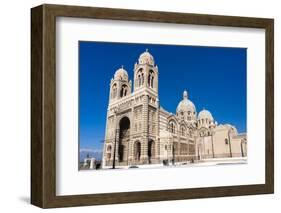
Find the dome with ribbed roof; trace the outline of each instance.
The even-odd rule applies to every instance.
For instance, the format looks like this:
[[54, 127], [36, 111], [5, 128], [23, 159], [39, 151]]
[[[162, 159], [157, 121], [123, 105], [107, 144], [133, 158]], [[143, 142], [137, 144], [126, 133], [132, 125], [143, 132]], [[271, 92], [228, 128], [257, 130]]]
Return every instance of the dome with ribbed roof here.
[[179, 113], [183, 113], [188, 112], [191, 114], [195, 114], [196, 112], [196, 108], [192, 101], [191, 102], [188, 98], [188, 94], [186, 90], [183, 93], [183, 100], [179, 102], [179, 103], [176, 110], [178, 114]]
[[117, 70], [114, 75], [114, 79], [117, 80], [126, 80], [127, 82], [128, 78], [128, 74], [127, 71], [123, 68], [123, 66]]
[[207, 118], [208, 119], [211, 121], [213, 121], [213, 117], [211, 113], [207, 110], [203, 109], [203, 110], [199, 112], [198, 116], [198, 120], [205, 119]]
[[138, 60], [139, 64], [148, 64], [154, 66], [154, 59], [152, 55], [148, 52], [148, 49], [145, 49], [147, 50], [140, 55]]

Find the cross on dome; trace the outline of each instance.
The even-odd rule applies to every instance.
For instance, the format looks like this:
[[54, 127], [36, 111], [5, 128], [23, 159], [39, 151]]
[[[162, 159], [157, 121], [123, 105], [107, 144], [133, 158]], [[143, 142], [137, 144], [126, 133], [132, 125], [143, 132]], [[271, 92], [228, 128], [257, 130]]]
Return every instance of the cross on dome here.
[[179, 112], [188, 112], [186, 113], [191, 112], [193, 114], [197, 113], [196, 112], [196, 108], [192, 101], [191, 102], [188, 98], [188, 92], [185, 90], [184, 89], [183, 96], [183, 100], [180, 101], [177, 107], [176, 111]]
[[140, 55], [138, 60], [139, 64], [148, 64], [154, 66], [154, 59], [152, 55], [148, 52], [148, 49], [146, 49], [145, 52], [144, 52]]
[[115, 80], [128, 80], [128, 74], [126, 70], [125, 70], [123, 65], [121, 65], [121, 68], [120, 68], [115, 72], [114, 77]]
[[186, 90], [184, 90], [183, 95], [183, 99], [188, 99], [188, 94]]

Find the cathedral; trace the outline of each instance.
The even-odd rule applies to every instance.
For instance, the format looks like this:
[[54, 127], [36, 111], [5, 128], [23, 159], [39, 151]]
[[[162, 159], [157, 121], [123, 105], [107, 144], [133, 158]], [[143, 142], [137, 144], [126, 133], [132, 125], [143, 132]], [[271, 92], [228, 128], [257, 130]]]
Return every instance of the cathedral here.
[[130, 81], [127, 71], [122, 67], [117, 70], [110, 82], [110, 87], [109, 102], [107, 111], [105, 135], [103, 154], [103, 168], [109, 168], [113, 165], [120, 166], [129, 166], [146, 164], [181, 163], [183, 164], [192, 163], [214, 159], [216, 160], [228, 158], [246, 158], [247, 154], [247, 140], [246, 133], [238, 133], [235, 127], [229, 124], [218, 124], [208, 110], [204, 109], [198, 113], [194, 104], [190, 99], [187, 91], [183, 91], [182, 99], [178, 104], [175, 113], [167, 112], [160, 104], [161, 102], [158, 96], [158, 87], [159, 75], [157, 66], [152, 55], [147, 50], [140, 55], [138, 61], [134, 66], [134, 82]]

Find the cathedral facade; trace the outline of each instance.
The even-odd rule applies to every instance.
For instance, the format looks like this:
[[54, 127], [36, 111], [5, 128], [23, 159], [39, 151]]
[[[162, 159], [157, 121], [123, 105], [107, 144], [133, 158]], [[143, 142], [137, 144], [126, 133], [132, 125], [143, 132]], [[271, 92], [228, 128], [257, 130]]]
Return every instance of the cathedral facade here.
[[181, 163], [195, 162], [213, 159], [219, 159], [241, 157], [247, 157], [247, 140], [246, 133], [239, 134], [234, 126], [227, 124], [218, 124], [208, 110], [204, 109], [197, 114], [196, 107], [189, 98], [187, 90], [183, 92], [182, 99], [179, 103], [176, 109], [176, 113], [170, 113], [160, 106], [160, 101], [158, 95], [158, 87], [159, 75], [157, 66], [152, 55], [147, 50], [139, 56], [138, 62], [134, 65], [134, 85], [129, 78], [127, 71], [122, 67], [116, 71], [110, 83], [110, 87], [109, 102], [107, 112], [105, 136], [103, 152], [103, 168], [110, 167], [114, 164], [118, 166], [125, 166], [147, 164], [160, 164], [164, 162]]

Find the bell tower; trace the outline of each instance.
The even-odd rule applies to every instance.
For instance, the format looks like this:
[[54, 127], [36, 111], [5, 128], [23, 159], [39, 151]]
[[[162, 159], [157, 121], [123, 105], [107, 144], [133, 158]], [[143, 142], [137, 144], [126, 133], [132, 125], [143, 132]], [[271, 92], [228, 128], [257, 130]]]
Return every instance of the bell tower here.
[[132, 84], [132, 83], [129, 79], [127, 71], [122, 67], [117, 70], [114, 75], [114, 78], [111, 79], [110, 86], [110, 94], [109, 101], [110, 103], [120, 99], [130, 94], [131, 94]]
[[154, 57], [148, 52], [148, 49], [140, 55], [134, 67], [134, 95], [138, 101], [138, 107], [134, 108], [134, 113], [141, 115], [138, 121], [136, 118], [136, 122], [139, 122], [142, 128], [139, 129], [137, 134], [139, 134], [140, 150], [140, 161], [143, 163], [150, 163], [156, 160], [156, 155], [158, 154], [159, 146], [158, 134], [159, 130], [159, 126], [157, 125], [159, 122], [159, 110], [158, 87], [158, 68], [155, 64]]
[[139, 56], [138, 62], [135, 63], [134, 70], [134, 92], [136, 92], [140, 90], [145, 88], [156, 94], [158, 97], [158, 68], [155, 64], [153, 56], [148, 52], [147, 48], [146, 51]]

